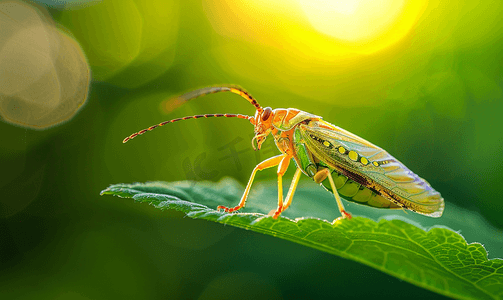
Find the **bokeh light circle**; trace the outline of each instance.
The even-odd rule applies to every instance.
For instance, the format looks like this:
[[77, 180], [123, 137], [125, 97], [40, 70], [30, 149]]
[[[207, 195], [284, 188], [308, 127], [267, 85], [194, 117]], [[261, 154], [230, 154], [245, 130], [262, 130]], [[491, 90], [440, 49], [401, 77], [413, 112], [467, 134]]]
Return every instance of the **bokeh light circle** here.
[[44, 129], [68, 120], [73, 117], [86, 101], [90, 80], [90, 69], [84, 54], [78, 43], [68, 34], [57, 27], [49, 16], [41, 10], [19, 1], [7, 1], [0, 4], [0, 114], [7, 122], [29, 128]]

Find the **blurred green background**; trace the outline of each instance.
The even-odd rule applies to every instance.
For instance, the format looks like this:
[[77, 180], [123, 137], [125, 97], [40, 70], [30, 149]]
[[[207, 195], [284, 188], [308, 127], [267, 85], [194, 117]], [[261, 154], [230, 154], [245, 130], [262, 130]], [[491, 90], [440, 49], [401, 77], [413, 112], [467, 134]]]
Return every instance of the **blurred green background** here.
[[[148, 181], [217, 180], [230, 175], [245, 184], [255, 164], [278, 153], [270, 138], [259, 153], [252, 150], [250, 143], [254, 127], [242, 119], [203, 119], [171, 124], [122, 145], [122, 139], [139, 130], [168, 119], [203, 113], [255, 113], [251, 105], [236, 95], [218, 94], [194, 100], [173, 111], [166, 111], [163, 101], [187, 91], [210, 85], [230, 83], [243, 86], [264, 106], [297, 108], [317, 115], [384, 148], [437, 189], [446, 200], [446, 214], [452, 206], [479, 215], [484, 225], [452, 229], [473, 237], [468, 242], [490, 243], [476, 238], [491, 228], [490, 258], [503, 256], [503, 162], [503, 40], [502, 3], [493, 1], [383, 1], [383, 8], [361, 9], [371, 2], [258, 0], [233, 1], [229, 0], [170, 1], [108, 0], [64, 7], [51, 5], [47, 9], [57, 23], [71, 32], [86, 54], [93, 77], [86, 106], [69, 122], [39, 132], [0, 122], [0, 293], [3, 299], [289, 299], [382, 297], [388, 299], [442, 297], [384, 274], [374, 269], [276, 238], [208, 222], [188, 219], [178, 212], [161, 212], [151, 207], [112, 197], [99, 197], [99, 192], [110, 184]], [[277, 178], [274, 171], [258, 173], [254, 188], [261, 189], [261, 182]], [[301, 178], [302, 190], [321, 189], [307, 178]], [[421, 224], [445, 225], [440, 217]], [[395, 213], [408, 218], [414, 214]], [[293, 176], [293, 167], [284, 182]], [[275, 207], [275, 198], [271, 198], [271, 209]], [[230, 157], [232, 149], [240, 154]]]

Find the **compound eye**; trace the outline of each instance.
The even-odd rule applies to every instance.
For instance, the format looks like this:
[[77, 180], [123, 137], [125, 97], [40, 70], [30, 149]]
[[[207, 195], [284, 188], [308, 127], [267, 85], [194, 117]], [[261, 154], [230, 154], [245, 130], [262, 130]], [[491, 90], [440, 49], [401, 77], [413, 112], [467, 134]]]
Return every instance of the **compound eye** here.
[[272, 108], [271, 107], [267, 107], [263, 110], [261, 118], [263, 122], [264, 121], [268, 120], [271, 115], [272, 111]]

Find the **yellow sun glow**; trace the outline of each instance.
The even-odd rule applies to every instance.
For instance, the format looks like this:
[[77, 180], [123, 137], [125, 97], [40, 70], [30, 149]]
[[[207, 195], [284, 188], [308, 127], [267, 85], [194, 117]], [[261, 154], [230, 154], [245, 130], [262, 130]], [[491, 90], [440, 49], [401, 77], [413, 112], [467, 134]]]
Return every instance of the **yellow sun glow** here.
[[401, 39], [411, 28], [415, 23], [420, 12], [424, 6], [423, 1], [391, 0], [298, 0], [307, 18], [313, 27], [320, 32], [335, 38], [340, 41], [355, 46], [371, 46], [372, 50], [370, 52], [383, 48]]

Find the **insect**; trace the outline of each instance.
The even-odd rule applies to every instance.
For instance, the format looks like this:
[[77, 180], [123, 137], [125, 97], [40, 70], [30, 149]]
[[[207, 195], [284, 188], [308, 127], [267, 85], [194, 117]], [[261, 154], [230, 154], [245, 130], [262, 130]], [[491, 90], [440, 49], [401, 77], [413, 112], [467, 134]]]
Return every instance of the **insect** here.
[[[444, 201], [440, 194], [432, 188], [428, 182], [415, 174], [400, 162], [381, 148], [343, 129], [324, 121], [322, 117], [292, 108], [285, 109], [281, 108], [273, 109], [269, 107], [263, 108], [249, 93], [239, 86], [225, 85], [199, 89], [185, 94], [175, 99], [179, 104], [204, 95], [221, 92], [231, 92], [241, 96], [254, 106], [256, 111], [254, 116], [238, 114], [210, 114], [189, 116], [166, 121], [137, 132], [124, 139], [123, 143], [156, 128], [171, 123], [183, 120], [214, 117], [240, 118], [249, 120], [254, 127], [255, 135], [251, 142], [254, 149], [259, 150], [269, 134], [272, 135], [281, 154], [265, 160], [254, 168], [244, 192], [238, 205], [234, 207], [217, 206], [218, 211], [222, 209], [226, 212], [234, 212], [244, 207], [257, 171], [277, 166], [278, 196], [278, 206], [272, 217], [276, 218], [290, 206], [302, 172], [333, 193], [342, 218], [351, 218], [351, 214], [346, 211], [341, 200], [340, 193], [347, 200], [372, 207], [394, 209], [407, 209], [417, 213], [433, 217], [441, 217], [444, 207]], [[283, 198], [282, 178], [293, 159], [297, 167], [287, 195]]]

